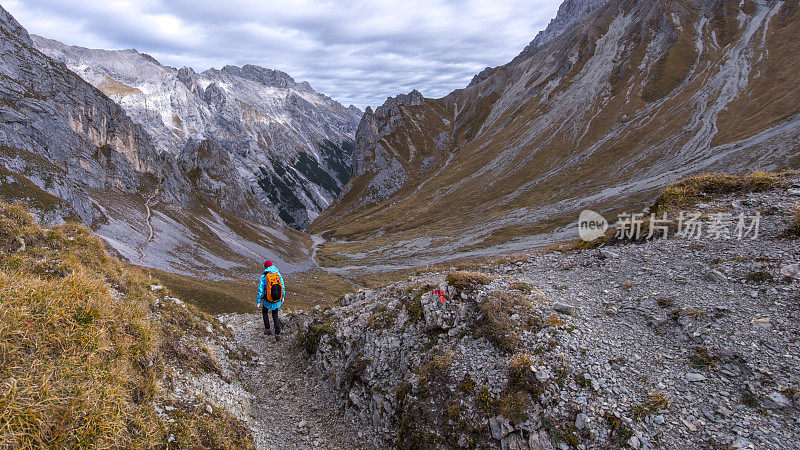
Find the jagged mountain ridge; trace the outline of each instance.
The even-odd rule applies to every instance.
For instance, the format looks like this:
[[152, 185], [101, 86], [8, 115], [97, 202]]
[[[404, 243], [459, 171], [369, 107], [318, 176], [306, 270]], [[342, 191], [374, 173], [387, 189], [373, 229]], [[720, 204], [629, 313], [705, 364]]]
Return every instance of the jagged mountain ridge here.
[[286, 228], [282, 221], [266, 210], [240, 176], [229, 154], [208, 141], [196, 141], [177, 156], [159, 151], [148, 132], [128, 117], [120, 106], [59, 62], [36, 50], [28, 34], [10, 14], [0, 7], [0, 173], [0, 196], [7, 201], [23, 200], [35, 207], [40, 217], [57, 223], [70, 215], [89, 225], [123, 257], [134, 263], [188, 274], [233, 277], [257, 270], [264, 254], [282, 262], [288, 271], [309, 266], [310, 240], [300, 233]]
[[703, 171], [742, 171], [798, 164], [797, 148], [800, 141], [800, 94], [796, 80], [800, 15], [797, 2], [755, 1], [642, 1], [614, 0], [597, 7], [549, 42], [530, 50], [536, 41], [509, 64], [495, 68], [475, 83], [439, 99], [427, 99], [415, 94], [390, 99], [383, 107], [365, 113], [357, 133], [353, 179], [334, 204], [309, 229], [332, 240], [319, 254], [321, 258], [338, 253], [349, 255], [339, 265], [373, 266], [405, 257], [420, 265], [445, 257], [512, 250], [575, 236], [569, 227], [585, 207], [613, 213], [621, 204], [648, 205], [656, 189], [673, 180]]
[[232, 155], [237, 170], [257, 195], [260, 201], [293, 227], [304, 228], [328, 205], [350, 178], [350, 160], [352, 156], [352, 141], [361, 113], [355, 106], [345, 107], [325, 95], [318, 93], [306, 82], [297, 82], [286, 73], [253, 65], [227, 66], [198, 73], [187, 67], [179, 69], [163, 65], [149, 55], [133, 50], [101, 50], [72, 46], [34, 35], [33, 43], [42, 52], [61, 62], [121, 105], [132, 119], [146, 128], [161, 151], [178, 154], [187, 147], [197, 147], [196, 141], [209, 140]]
[[[559, 7], [555, 18], [551, 20], [546, 28], [538, 33], [532, 42], [516, 57], [514, 61], [531, 56], [540, 47], [559, 36], [590, 12], [605, 4], [609, 0], [565, 0]], [[491, 67], [486, 67], [483, 71], [475, 75], [469, 85], [472, 85], [482, 81], [490, 75], [493, 70]]]

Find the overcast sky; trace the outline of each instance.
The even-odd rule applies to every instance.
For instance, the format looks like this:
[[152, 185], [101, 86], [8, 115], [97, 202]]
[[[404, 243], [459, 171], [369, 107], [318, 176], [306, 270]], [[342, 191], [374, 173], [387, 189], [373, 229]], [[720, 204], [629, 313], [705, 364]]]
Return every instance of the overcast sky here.
[[287, 72], [297, 80], [306, 80], [317, 90], [347, 105], [354, 104], [360, 108], [380, 105], [387, 97], [417, 89], [426, 97], [440, 97], [467, 84], [474, 74], [486, 67], [504, 64], [516, 56], [555, 15], [561, 0], [480, 0], [474, 1], [440, 0], [340, 1], [206, 0], [5, 0], [1, 3], [28, 31], [69, 44], [94, 48], [117, 49], [133, 48], [152, 55], [162, 63], [178, 67], [190, 66], [199, 71], [228, 64], [254, 64]]

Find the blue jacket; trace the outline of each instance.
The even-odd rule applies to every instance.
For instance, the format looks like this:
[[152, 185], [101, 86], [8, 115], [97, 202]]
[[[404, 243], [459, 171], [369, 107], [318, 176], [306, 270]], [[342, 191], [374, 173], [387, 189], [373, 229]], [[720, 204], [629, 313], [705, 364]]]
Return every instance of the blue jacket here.
[[264, 270], [261, 276], [260, 281], [258, 292], [257, 303], [260, 306], [262, 303], [262, 296], [264, 295], [267, 288], [266, 283], [266, 273], [277, 273], [280, 279], [282, 290], [282, 296], [280, 301], [272, 303], [273, 302], [265, 301], [263, 303], [266, 308], [273, 310], [279, 309], [285, 296], [285, 286], [281, 275], [277, 268], [273, 265]]

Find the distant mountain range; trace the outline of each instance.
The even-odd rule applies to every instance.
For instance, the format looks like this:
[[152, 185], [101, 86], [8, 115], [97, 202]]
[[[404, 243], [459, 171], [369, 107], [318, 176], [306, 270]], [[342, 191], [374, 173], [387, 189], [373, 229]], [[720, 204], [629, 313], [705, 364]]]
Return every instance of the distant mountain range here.
[[[285, 225], [302, 226], [329, 202], [350, 175], [348, 129], [353, 129], [359, 111], [345, 108], [280, 72], [249, 66], [242, 68], [228, 67], [198, 75], [188, 69], [174, 70], [132, 50], [119, 52], [79, 49], [28, 35], [12, 16], [0, 7], [0, 180], [0, 196], [7, 201], [23, 200], [31, 205], [46, 222], [58, 222], [71, 217], [88, 224], [122, 256], [134, 263], [205, 277], [237, 277], [255, 271], [267, 256], [288, 272], [310, 267], [311, 238]], [[68, 63], [81, 73], [86, 80], [68, 68]]]
[[119, 104], [133, 121], [143, 126], [153, 139], [157, 149], [180, 157], [182, 152], [189, 152], [188, 158], [181, 158], [187, 167], [193, 164], [191, 155], [204, 140], [231, 155], [235, 169], [251, 188], [263, 207], [269, 208], [291, 226], [303, 229], [330, 203], [350, 177], [353, 136], [362, 113], [355, 105], [347, 108], [328, 97], [315, 91], [305, 82], [297, 82], [285, 73], [252, 65], [224, 67], [220, 70], [210, 69], [198, 74], [188, 67], [178, 69], [163, 65], [150, 56], [134, 50], [98, 50], [66, 45], [60, 42], [33, 35], [31, 40], [38, 50], [65, 65]]
[[577, 237], [573, 225], [582, 209], [591, 208], [613, 216], [621, 205], [648, 206], [657, 189], [678, 178], [706, 171], [737, 172], [800, 166], [800, 39], [800, 8], [797, 1], [649, 0], [566, 0], [551, 25], [508, 64], [482, 71], [468, 86], [439, 99], [426, 99], [416, 91], [393, 98], [375, 110], [368, 107], [357, 130], [352, 179], [335, 203], [308, 228], [328, 239], [317, 255], [324, 261], [345, 267], [391, 267], [397, 260], [412, 266], [463, 256], [527, 249], [535, 245]]

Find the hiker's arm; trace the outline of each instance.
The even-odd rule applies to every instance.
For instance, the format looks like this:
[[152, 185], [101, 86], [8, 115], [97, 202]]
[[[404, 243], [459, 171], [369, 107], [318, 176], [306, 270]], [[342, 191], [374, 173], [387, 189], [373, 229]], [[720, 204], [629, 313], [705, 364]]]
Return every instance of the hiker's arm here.
[[257, 303], [257, 308], [260, 309], [261, 307], [262, 298], [263, 294], [264, 286], [264, 281], [265, 279], [263, 275], [260, 279], [258, 290]]
[[279, 273], [278, 273], [281, 284], [281, 301], [283, 301], [285, 297], [286, 292], [284, 282], [282, 276], [279, 271]]

